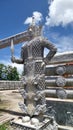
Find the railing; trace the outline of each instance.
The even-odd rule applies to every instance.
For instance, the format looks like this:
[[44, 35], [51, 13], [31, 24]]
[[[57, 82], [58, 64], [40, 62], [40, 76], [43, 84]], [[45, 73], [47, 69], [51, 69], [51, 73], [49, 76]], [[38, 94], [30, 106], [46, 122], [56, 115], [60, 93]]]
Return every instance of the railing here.
[[21, 82], [22, 81], [0, 81], [0, 90], [14, 90], [19, 88], [20, 86], [22, 89], [23, 85]]

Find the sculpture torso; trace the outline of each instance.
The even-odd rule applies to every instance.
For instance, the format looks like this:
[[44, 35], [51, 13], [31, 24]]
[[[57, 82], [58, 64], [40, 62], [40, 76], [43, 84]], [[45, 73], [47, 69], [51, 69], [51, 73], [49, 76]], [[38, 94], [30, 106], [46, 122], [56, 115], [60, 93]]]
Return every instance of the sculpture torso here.
[[43, 54], [44, 48], [43, 43], [41, 43], [41, 37], [36, 37], [38, 38], [35, 38], [27, 43], [22, 47], [22, 49], [21, 56], [23, 60], [24, 58], [24, 62], [26, 62], [28, 60], [33, 59], [31, 60], [42, 59], [43, 58]]
[[[50, 59], [51, 61], [51, 59], [54, 55], [56, 53], [56, 49], [53, 44], [52, 44], [46, 39], [40, 35], [35, 37], [31, 40], [24, 44], [24, 45], [21, 49], [21, 59], [14, 59], [14, 62], [19, 63], [23, 63], [24, 65], [24, 75], [23, 82], [25, 83], [24, 85], [24, 89], [21, 93], [24, 99], [24, 104], [19, 104], [21, 108], [26, 114], [32, 116], [30, 117], [37, 115], [38, 115], [39, 118], [42, 119], [40, 116], [41, 114], [43, 118], [44, 113], [45, 115], [46, 109], [45, 93], [44, 89], [45, 91], [45, 71], [44, 73], [45, 68], [45, 64], [47, 64]], [[44, 48], [48, 48], [46, 49], [50, 50], [46, 57], [44, 59]]]
[[[45, 86], [45, 73], [44, 75], [45, 66], [42, 66], [42, 65], [44, 58], [44, 48], [46, 47], [51, 50], [51, 49], [53, 50], [53, 54], [54, 54], [54, 50], [52, 49], [54, 46], [48, 42], [49, 41], [44, 38], [40, 36], [41, 37], [37, 37], [32, 40], [28, 42], [22, 47], [21, 54], [21, 58], [23, 59], [24, 65], [24, 71], [25, 73], [24, 82], [26, 82], [25, 88], [26, 88], [25, 90], [27, 94], [25, 95], [27, 95], [25, 101], [24, 99], [25, 103], [26, 108], [27, 106], [27, 112], [25, 112], [31, 116], [36, 115], [40, 115], [41, 112], [42, 114], [42, 115], [46, 112], [46, 108], [45, 93], [44, 94]], [[49, 55], [48, 58], [51, 58], [52, 55]]]

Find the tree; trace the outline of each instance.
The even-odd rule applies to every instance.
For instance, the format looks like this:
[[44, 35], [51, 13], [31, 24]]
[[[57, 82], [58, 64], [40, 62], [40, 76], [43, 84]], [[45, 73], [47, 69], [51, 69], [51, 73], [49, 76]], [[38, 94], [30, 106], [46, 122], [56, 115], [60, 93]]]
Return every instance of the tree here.
[[0, 64], [0, 79], [3, 79], [1, 80], [7, 79], [7, 68], [4, 64]]
[[8, 80], [19, 80], [19, 73], [17, 72], [17, 68], [15, 67], [12, 68], [12, 66], [8, 66], [7, 77]]
[[5, 64], [0, 64], [0, 79], [3, 80], [19, 80], [19, 74], [16, 67], [13, 67], [9, 65], [7, 66], [3, 65]]

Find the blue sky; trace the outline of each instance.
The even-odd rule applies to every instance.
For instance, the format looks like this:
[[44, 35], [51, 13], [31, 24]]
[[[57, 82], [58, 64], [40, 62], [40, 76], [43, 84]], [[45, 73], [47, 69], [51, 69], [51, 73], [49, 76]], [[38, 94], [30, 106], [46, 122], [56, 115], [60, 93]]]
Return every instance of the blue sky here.
[[[46, 36], [49, 40], [55, 44], [58, 49], [58, 53], [59, 52], [73, 51], [73, 0], [37, 0], [11, 0], [13, 1], [7, 0], [0, 0], [0, 39], [2, 39], [10, 36], [24, 31], [28, 28], [28, 24], [25, 24], [25, 22], [28, 17], [31, 18], [31, 16], [35, 13], [33, 12], [37, 12], [41, 14], [42, 18], [39, 16], [41, 20], [38, 21], [43, 24], [44, 28], [44, 36]], [[22, 67], [11, 63], [10, 58], [11, 56], [10, 47], [0, 50], [0, 63], [9, 64], [17, 66], [21, 72]], [[16, 46], [15, 47], [15, 56], [18, 57], [20, 56], [20, 49], [23, 43]], [[31, 22], [26, 22], [29, 23]]]

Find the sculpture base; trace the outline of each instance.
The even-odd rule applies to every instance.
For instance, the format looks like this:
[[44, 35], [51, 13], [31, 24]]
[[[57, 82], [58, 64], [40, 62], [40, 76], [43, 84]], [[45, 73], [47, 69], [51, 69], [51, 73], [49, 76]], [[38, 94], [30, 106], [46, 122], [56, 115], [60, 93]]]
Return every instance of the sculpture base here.
[[54, 119], [50, 118], [45, 118], [44, 121], [40, 122], [37, 120], [39, 119], [33, 118], [32, 119], [23, 121], [23, 117], [21, 117], [16, 119], [15, 119], [11, 121], [11, 126], [12, 130], [58, 130], [58, 126], [55, 121]]

